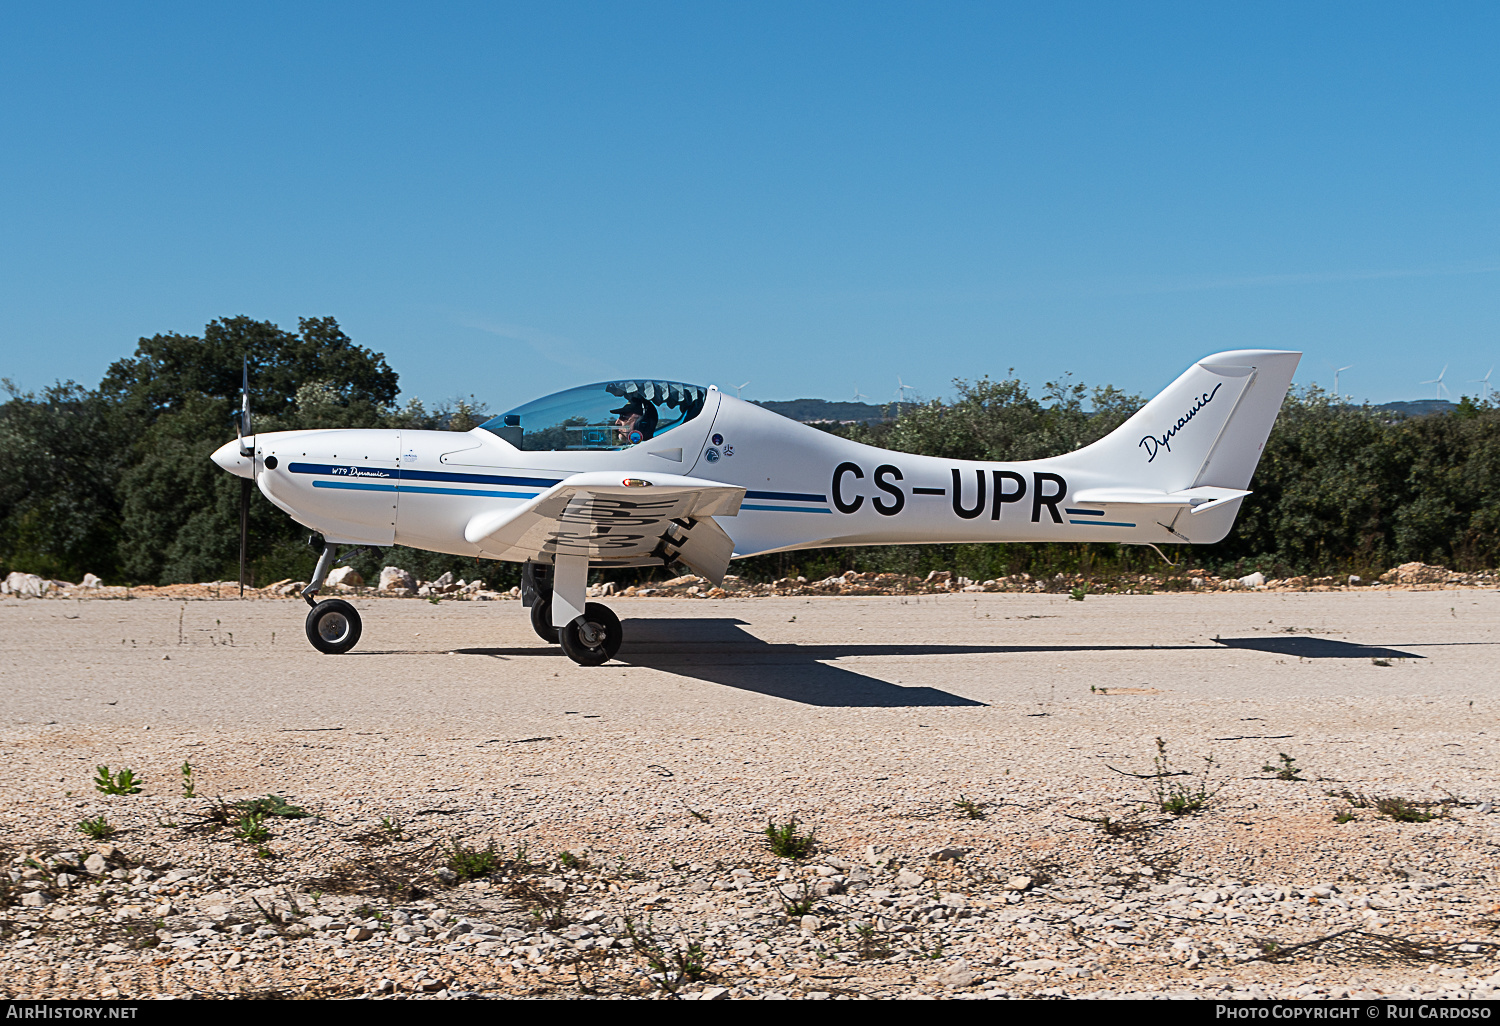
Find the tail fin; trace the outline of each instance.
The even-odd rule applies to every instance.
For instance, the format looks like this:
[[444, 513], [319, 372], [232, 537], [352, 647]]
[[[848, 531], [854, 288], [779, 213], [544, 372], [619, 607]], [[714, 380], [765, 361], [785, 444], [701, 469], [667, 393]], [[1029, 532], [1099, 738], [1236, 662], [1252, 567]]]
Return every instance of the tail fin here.
[[1110, 435], [1062, 459], [1141, 491], [1175, 493], [1197, 488], [1246, 489], [1302, 354], [1292, 351], [1242, 350], [1215, 354], [1196, 363]]

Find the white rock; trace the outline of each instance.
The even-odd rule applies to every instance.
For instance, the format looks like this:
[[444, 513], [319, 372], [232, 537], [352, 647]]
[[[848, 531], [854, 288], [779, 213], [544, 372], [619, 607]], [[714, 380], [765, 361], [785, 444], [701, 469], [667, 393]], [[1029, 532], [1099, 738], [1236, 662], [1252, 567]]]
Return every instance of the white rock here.
[[19, 572], [11, 572], [0, 585], [0, 594], [14, 594], [21, 597], [43, 597], [48, 591], [52, 590], [52, 583], [34, 574], [26, 574]]
[[1264, 585], [1266, 579], [1263, 573], [1255, 572], [1244, 577], [1238, 579], [1238, 583], [1245, 587], [1250, 588], [1260, 587]]
[[345, 566], [334, 569], [330, 572], [326, 580], [327, 587], [361, 587], [365, 584], [363, 577], [353, 568], [349, 566]]
[[102, 582], [100, 578], [91, 573], [86, 573], [78, 586], [87, 589], [96, 589], [102, 587]]
[[417, 587], [416, 579], [406, 570], [399, 568], [387, 566], [382, 569], [378, 583], [378, 590], [382, 592], [402, 590], [415, 591]]

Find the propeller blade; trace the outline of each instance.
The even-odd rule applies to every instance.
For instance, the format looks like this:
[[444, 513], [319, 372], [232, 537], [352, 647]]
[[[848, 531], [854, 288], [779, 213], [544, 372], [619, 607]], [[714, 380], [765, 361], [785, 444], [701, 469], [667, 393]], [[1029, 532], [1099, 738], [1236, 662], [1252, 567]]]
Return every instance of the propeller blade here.
[[240, 597], [243, 597], [247, 576], [247, 554], [248, 518], [252, 481], [248, 478], [241, 478], [239, 569]]
[[[240, 504], [239, 593], [242, 599], [247, 578], [248, 517], [251, 494], [252, 478], [242, 478]], [[240, 456], [253, 456], [254, 448], [253, 442], [246, 444], [247, 435], [253, 438], [250, 410], [248, 379], [248, 357], [242, 360], [242, 385], [241, 406], [238, 418]]]
[[250, 456], [253, 452], [253, 445], [246, 446], [246, 437], [252, 435], [248, 382], [248, 358], [245, 358], [242, 365], [242, 387], [241, 406], [238, 417], [240, 452], [241, 456]]

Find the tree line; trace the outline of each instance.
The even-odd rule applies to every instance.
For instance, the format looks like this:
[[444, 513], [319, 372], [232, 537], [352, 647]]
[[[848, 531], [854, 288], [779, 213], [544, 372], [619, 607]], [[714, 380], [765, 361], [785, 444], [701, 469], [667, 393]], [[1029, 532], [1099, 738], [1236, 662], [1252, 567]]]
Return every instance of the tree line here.
[[[487, 416], [476, 401], [453, 400], [429, 411], [418, 399], [397, 405], [398, 377], [382, 355], [355, 344], [330, 317], [301, 319], [296, 333], [244, 316], [213, 321], [198, 335], [161, 334], [141, 339], [133, 355], [115, 362], [94, 389], [68, 381], [31, 394], [3, 381], [10, 398], [0, 406], [0, 448], [7, 460], [0, 482], [0, 573], [18, 570], [74, 581], [90, 571], [112, 583], [154, 584], [234, 578], [238, 572], [238, 481], [209, 462], [209, 454], [233, 436], [243, 360], [249, 360], [256, 430], [364, 427], [470, 430]], [[1466, 398], [1449, 414], [1404, 418], [1344, 403], [1311, 385], [1288, 394], [1233, 532], [1218, 545], [1164, 548], [1173, 560], [1222, 574], [1372, 574], [1413, 559], [1469, 571], [1500, 566], [1500, 408]], [[891, 422], [833, 428], [854, 440], [895, 450], [954, 459], [1029, 460], [1072, 451], [1105, 435], [1140, 407], [1141, 399], [1112, 388], [1050, 381], [1036, 394], [1014, 378], [955, 382], [955, 399], [908, 405]], [[754, 557], [731, 569], [752, 580], [802, 575], [812, 579], [852, 569], [922, 574], [938, 568], [981, 580], [1018, 573], [1106, 575], [1161, 567], [1150, 550], [1109, 544], [987, 544], [832, 549]], [[255, 583], [308, 576], [315, 559], [302, 528], [255, 492], [251, 509], [250, 549]], [[396, 548], [355, 560], [368, 576], [384, 562], [432, 579], [444, 571], [507, 588], [518, 580], [517, 566]]]

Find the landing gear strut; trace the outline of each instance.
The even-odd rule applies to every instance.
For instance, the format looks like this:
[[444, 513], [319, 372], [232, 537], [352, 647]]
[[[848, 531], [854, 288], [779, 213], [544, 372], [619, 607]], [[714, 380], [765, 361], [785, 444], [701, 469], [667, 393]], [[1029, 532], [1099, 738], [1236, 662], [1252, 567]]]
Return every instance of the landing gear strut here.
[[622, 642], [623, 632], [617, 616], [603, 604], [585, 602], [588, 562], [586, 557], [558, 556], [555, 565], [529, 562], [523, 566], [522, 587], [523, 604], [529, 607], [533, 629], [542, 640], [552, 643], [561, 643], [564, 653], [577, 664], [588, 666], [602, 665], [617, 654]]
[[[333, 655], [346, 653], [356, 645], [362, 633], [362, 623], [360, 615], [350, 603], [340, 599], [315, 600], [335, 560], [338, 547], [315, 534], [309, 538], [309, 544], [321, 550], [312, 580], [300, 594], [311, 608], [305, 622], [306, 635], [310, 643], [320, 652]], [[343, 553], [344, 559], [368, 546], [357, 546]]]

